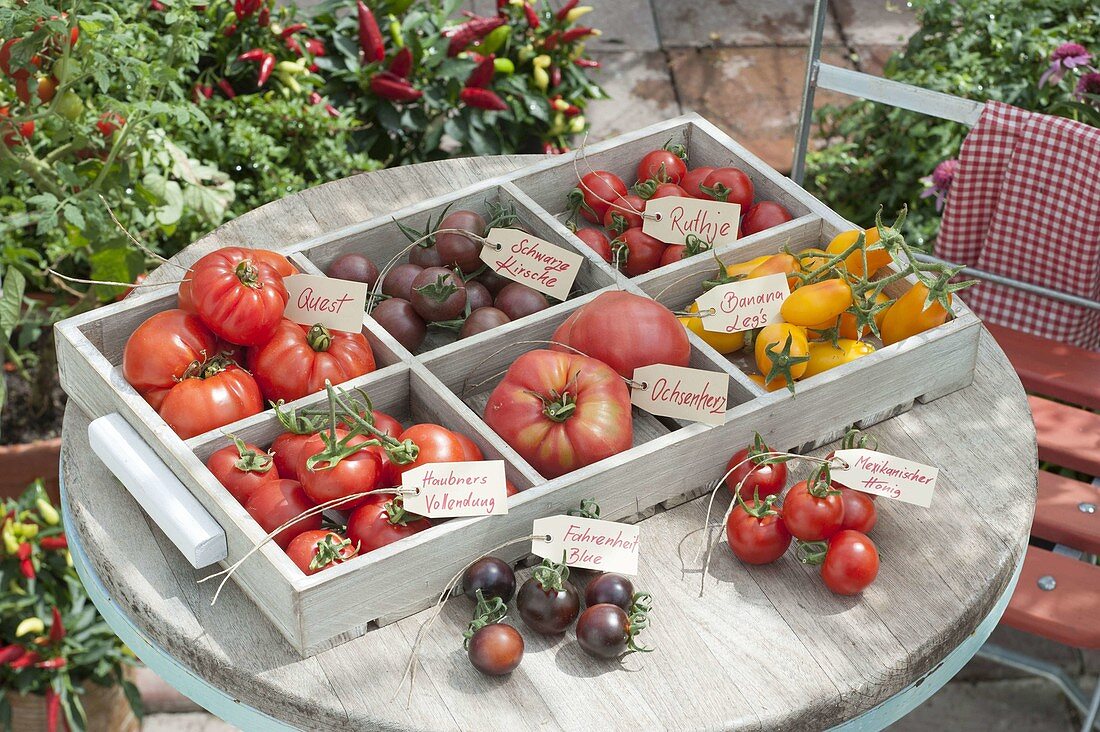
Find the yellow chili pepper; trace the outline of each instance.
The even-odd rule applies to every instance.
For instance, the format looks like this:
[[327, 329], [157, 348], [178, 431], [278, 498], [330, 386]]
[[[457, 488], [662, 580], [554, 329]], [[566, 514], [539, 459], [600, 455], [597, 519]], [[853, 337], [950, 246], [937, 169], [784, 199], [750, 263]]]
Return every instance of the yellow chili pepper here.
[[553, 101], [551, 105], [556, 111], [563, 112], [569, 108], [569, 103], [564, 100], [559, 98]]
[[21, 621], [17, 627], [15, 634], [17, 638], [27, 634], [39, 634], [44, 632], [45, 628], [44, 622], [41, 618], [35, 617], [28, 617]]
[[39, 532], [39, 525], [32, 523], [23, 523], [18, 525], [18, 529], [16, 533], [20, 535], [24, 539], [33, 539]]
[[578, 6], [567, 12], [565, 19], [566, 24], [573, 24], [582, 16], [592, 11], [594, 8], [590, 6]]
[[532, 64], [535, 68], [539, 68], [543, 69], [547, 68], [551, 65], [552, 61], [549, 55], [545, 54], [541, 54], [532, 59]]
[[393, 41], [394, 46], [398, 49], [404, 48], [405, 44], [401, 31], [401, 23], [391, 14], [388, 29]]
[[586, 123], [585, 117], [582, 115], [578, 115], [573, 117], [569, 124], [569, 132], [576, 134], [581, 132], [585, 129]]
[[533, 68], [532, 76], [536, 87], [544, 92], [548, 88], [550, 79], [548, 72], [544, 69], [539, 67]]
[[52, 526], [57, 525], [60, 521], [60, 516], [56, 508], [50, 502], [43, 498], [36, 498], [36, 506], [40, 515], [47, 524]]
[[9, 581], [8, 590], [14, 594], [21, 595], [26, 595], [27, 593], [25, 589], [21, 587], [17, 581], [13, 579]]
[[19, 542], [14, 534], [12, 520], [6, 520], [0, 532], [5, 550], [10, 554], [15, 554], [18, 550]]

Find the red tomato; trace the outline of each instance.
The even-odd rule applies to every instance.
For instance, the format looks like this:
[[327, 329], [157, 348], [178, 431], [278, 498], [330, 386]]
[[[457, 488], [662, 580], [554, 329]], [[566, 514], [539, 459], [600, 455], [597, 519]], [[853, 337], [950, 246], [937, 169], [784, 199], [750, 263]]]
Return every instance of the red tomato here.
[[665, 249], [658, 266], [661, 267], [680, 261], [687, 256], [687, 249], [686, 245], [678, 244], [670, 244]]
[[[754, 451], [754, 447], [746, 447], [733, 455], [727, 464], [726, 471], [732, 470], [724, 481], [732, 494], [741, 485], [740, 495], [744, 501], [751, 502], [757, 494], [760, 499], [780, 493], [786, 485], [788, 471], [785, 463], [758, 464], [755, 460], [748, 460], [750, 451]], [[761, 442], [762, 452], [770, 452], [769, 448]]]
[[879, 559], [877, 550], [873, 542], [861, 532], [853, 530], [845, 530], [836, 534], [829, 542], [825, 557], [821, 567], [821, 576], [826, 585], [832, 592], [842, 595], [852, 595], [860, 593], [876, 579], [879, 567]]
[[840, 487], [834, 484], [841, 492], [841, 496], [844, 507], [844, 517], [841, 529], [851, 529], [866, 534], [873, 529], [877, 521], [877, 512], [875, 504], [871, 496], [866, 493], [844, 487]]
[[741, 221], [741, 236], [748, 236], [792, 220], [793, 216], [786, 208], [779, 204], [771, 201], [761, 201], [748, 209]]
[[[251, 249], [250, 254], [253, 259], [264, 262], [270, 265], [284, 278], [299, 273], [298, 269], [282, 254], [264, 249]], [[189, 269], [180, 286], [178, 294], [178, 307], [188, 312], [195, 312], [195, 307], [192, 298], [192, 293], [190, 279], [193, 272]]]
[[425, 464], [447, 462], [459, 462], [465, 459], [465, 452], [462, 441], [455, 433], [439, 425], [426, 423], [411, 426], [398, 437], [398, 441], [410, 440], [417, 445], [418, 451], [416, 459], [409, 463], [392, 465], [398, 481], [403, 473]]
[[643, 223], [642, 214], [645, 209], [645, 200], [635, 194], [627, 194], [616, 199], [606, 210], [602, 220], [604, 227], [609, 230], [612, 234], [617, 235], [630, 228], [641, 227]]
[[716, 169], [712, 167], [699, 167], [691, 170], [686, 174], [680, 184], [688, 195], [695, 198], [708, 198], [699, 189], [700, 186], [711, 172]]
[[310, 530], [298, 534], [287, 546], [286, 553], [305, 575], [311, 575], [352, 558], [357, 554], [357, 550], [350, 540], [333, 531], [321, 530]]
[[[297, 481], [284, 479], [263, 484], [254, 492], [245, 505], [245, 509], [257, 522], [265, 533], [269, 533], [313, 507], [314, 504]], [[305, 531], [321, 529], [322, 519], [320, 513], [305, 518], [298, 520], [275, 535], [272, 541], [285, 550], [293, 538]]]
[[177, 384], [189, 367], [217, 354], [219, 345], [217, 337], [196, 316], [176, 309], [156, 313], [143, 322], [130, 336], [124, 349], [123, 360], [123, 376], [154, 409], [158, 409], [169, 391]]
[[[310, 460], [322, 454], [333, 455], [327, 451], [324, 438], [329, 433], [325, 432], [313, 436], [301, 446], [298, 455], [297, 472], [303, 488], [312, 501], [321, 504], [343, 497], [380, 488], [383, 477], [383, 466], [379, 453], [382, 449], [370, 446], [353, 449], [358, 445], [368, 442], [372, 438], [357, 434], [349, 437], [347, 430], [335, 429], [335, 436], [341, 443], [340, 460], [316, 460], [311, 468]], [[365, 503], [366, 496], [335, 505], [336, 510], [349, 511]]]
[[186, 297], [193, 304], [195, 311], [215, 334], [231, 343], [248, 346], [260, 345], [270, 339], [283, 319], [282, 315], [289, 297], [281, 275], [269, 263], [254, 256], [251, 250], [237, 247], [228, 247], [207, 254], [194, 264], [181, 288], [190, 287]]
[[248, 350], [247, 364], [266, 398], [272, 401], [282, 400], [291, 401], [324, 389], [326, 380], [335, 385], [375, 370], [375, 362], [371, 348], [362, 333], [332, 330], [320, 325], [306, 326], [283, 318], [270, 339], [262, 345]]
[[686, 163], [675, 153], [665, 149], [649, 151], [641, 160], [637, 168], [637, 181], [646, 181], [652, 179], [662, 182], [670, 182], [678, 185], [687, 173]]
[[673, 183], [663, 183], [657, 186], [653, 194], [649, 196], [649, 200], [659, 199], [665, 197], [690, 197], [682, 187]]
[[627, 229], [616, 240], [626, 246], [625, 262], [622, 266], [623, 271], [631, 278], [651, 271], [660, 265], [667, 244], [645, 233], [639, 227]]
[[754, 186], [750, 178], [741, 170], [734, 168], [717, 168], [711, 172], [700, 186], [700, 190], [707, 199], [740, 204], [743, 212], [747, 211], [752, 205], [754, 194]]
[[483, 454], [479, 447], [475, 444], [473, 440], [464, 434], [453, 430], [452, 433], [462, 445], [463, 453], [462, 461], [480, 461], [484, 460]]
[[514, 485], [510, 480], [506, 480], [506, 493], [508, 497], [515, 495], [520, 492]]
[[403, 430], [401, 423], [393, 417], [377, 410], [373, 410], [374, 425], [376, 429], [385, 434], [392, 437], [398, 437]]
[[814, 491], [822, 495], [816, 495], [811, 492], [808, 481], [800, 481], [791, 487], [783, 502], [782, 514], [787, 527], [792, 535], [804, 541], [818, 541], [827, 539], [840, 531], [844, 518], [844, 505], [839, 491], [829, 488], [822, 488], [815, 486]]
[[[631, 378], [636, 368], [657, 363], [686, 367], [690, 357], [690, 346], [685, 328], [669, 310], [650, 298], [617, 290], [605, 292], [572, 313], [555, 331], [551, 340], [571, 347], [590, 357], [606, 363], [624, 377]], [[569, 350], [554, 346], [554, 350]]]
[[588, 173], [582, 177], [579, 184], [569, 195], [570, 203], [574, 210], [579, 210], [584, 217], [589, 221], [597, 224], [601, 222], [608, 207], [618, 198], [627, 194], [628, 190], [626, 184], [615, 174], [602, 170]]
[[402, 509], [400, 497], [386, 502], [369, 503], [354, 511], [349, 518], [347, 533], [353, 545], [358, 546], [361, 553], [369, 552], [431, 527], [431, 521], [427, 518], [407, 513]]
[[774, 511], [763, 510], [763, 502], [756, 504], [752, 503], [737, 505], [730, 514], [726, 524], [727, 541], [734, 554], [741, 560], [750, 564], [765, 564], [774, 561], [783, 555], [791, 543], [792, 537], [779, 514]]
[[301, 434], [289, 431], [283, 433], [276, 437], [270, 448], [276, 468], [279, 472], [280, 477], [301, 480], [298, 471], [298, 466], [304, 459], [300, 458], [301, 450], [317, 433], [312, 432]]
[[123, 127], [126, 123], [125, 118], [114, 112], [107, 111], [101, 114], [95, 125], [100, 134], [105, 138], [110, 140], [115, 132]]
[[238, 441], [214, 452], [207, 461], [206, 466], [210, 471], [238, 502], [244, 504], [256, 490], [265, 483], [281, 479], [272, 457], [260, 447]]
[[534, 349], [515, 360], [490, 396], [484, 412], [484, 420], [494, 430], [541, 474], [549, 478], [557, 477], [630, 448], [632, 444], [632, 425], [629, 393], [622, 379], [604, 363], [576, 354]]
[[610, 241], [606, 234], [601, 230], [593, 228], [584, 228], [575, 232], [575, 236], [597, 253], [601, 258], [610, 263], [612, 260], [612, 253]]
[[195, 368], [167, 393], [157, 412], [182, 439], [187, 439], [263, 411], [264, 407], [263, 397], [255, 381], [249, 373], [230, 361], [216, 357]]

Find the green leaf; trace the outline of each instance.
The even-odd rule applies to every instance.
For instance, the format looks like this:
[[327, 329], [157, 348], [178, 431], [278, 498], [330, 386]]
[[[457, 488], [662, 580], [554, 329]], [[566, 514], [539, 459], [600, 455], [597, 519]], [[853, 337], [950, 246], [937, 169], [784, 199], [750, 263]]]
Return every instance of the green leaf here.
[[15, 328], [19, 323], [23, 299], [26, 286], [26, 280], [23, 274], [19, 269], [9, 266], [4, 273], [2, 288], [2, 295], [0, 295], [0, 332], [5, 342], [9, 340]]

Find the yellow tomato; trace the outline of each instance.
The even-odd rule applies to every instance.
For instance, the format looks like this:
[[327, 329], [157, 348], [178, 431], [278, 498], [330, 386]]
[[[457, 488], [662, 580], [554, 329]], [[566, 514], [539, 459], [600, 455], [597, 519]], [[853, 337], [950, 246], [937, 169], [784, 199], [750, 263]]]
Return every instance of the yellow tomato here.
[[[747, 276], [750, 279], [779, 273], [792, 274], [800, 271], [800, 266], [797, 258], [784, 252], [771, 256], [750, 271]], [[788, 285], [792, 290], [800, 280], [796, 277], [788, 277]]]
[[[880, 327], [882, 338], [884, 345], [892, 344], [945, 323], [949, 314], [937, 301], [924, 308], [929, 289], [923, 284], [918, 282], [892, 305], [887, 310]], [[948, 294], [948, 303], [952, 297]]]
[[809, 360], [802, 378], [807, 378], [873, 353], [875, 349], [873, 345], [862, 341], [847, 339], [839, 339], [836, 347], [829, 341], [813, 342], [809, 344], [808, 349]]
[[[756, 364], [760, 372], [766, 380], [774, 367], [788, 372], [790, 377], [796, 380], [803, 375], [807, 367], [808, 343], [805, 328], [787, 323], [774, 323], [762, 329], [758, 334], [754, 343], [754, 352]], [[788, 385], [786, 374], [773, 378], [767, 385], [770, 390]], [[777, 359], [767, 352], [770, 347], [776, 357], [780, 356], [786, 347], [788, 337], [791, 341], [786, 361], [781, 358]]]
[[[871, 274], [893, 262], [889, 254], [880, 246], [875, 246], [881, 241], [877, 226], [864, 230], [865, 238], [864, 249], [867, 253], [867, 263]], [[826, 251], [833, 255], [839, 254], [846, 250], [857, 240], [860, 230], [856, 229], [838, 234], [829, 244]], [[864, 274], [863, 259], [861, 251], [857, 250], [845, 258], [845, 265], [848, 271], [855, 276]]]
[[[745, 336], [743, 332], [731, 333], [717, 332], [705, 330], [703, 326], [703, 319], [699, 317], [679, 317], [680, 322], [689, 330], [697, 335], [718, 352], [725, 355], [735, 352], [744, 346]], [[698, 304], [693, 302], [687, 310], [693, 313], [698, 312]]]
[[835, 320], [848, 308], [852, 305], [852, 289], [845, 281], [838, 279], [831, 279], [797, 288], [783, 303], [780, 312], [786, 322], [805, 327], [811, 327]]
[[726, 272], [729, 277], [746, 276], [754, 269], [761, 264], [769, 259], [771, 255], [766, 255], [744, 262], [732, 264], [726, 266]]
[[764, 376], [760, 374], [748, 374], [748, 378], [762, 387], [766, 387]]
[[825, 250], [818, 248], [809, 248], [799, 252], [799, 258], [803, 271], [809, 273], [814, 271], [822, 266], [827, 262], [829, 255]]

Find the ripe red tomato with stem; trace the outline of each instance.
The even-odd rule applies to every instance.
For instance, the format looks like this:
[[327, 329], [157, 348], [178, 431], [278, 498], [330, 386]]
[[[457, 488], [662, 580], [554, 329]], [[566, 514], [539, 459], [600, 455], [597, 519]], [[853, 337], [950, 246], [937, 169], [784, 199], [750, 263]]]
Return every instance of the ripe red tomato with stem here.
[[[281, 479], [263, 484], [251, 496], [245, 505], [245, 509], [257, 522], [265, 533], [269, 533], [315, 506], [297, 480]], [[293, 538], [306, 531], [321, 529], [322, 518], [319, 513], [305, 518], [299, 519], [275, 535], [272, 540], [279, 546], [285, 550]]]
[[265, 483], [281, 479], [272, 456], [257, 446], [245, 443], [236, 436], [230, 435], [231, 444], [214, 452], [207, 461], [206, 466], [210, 471], [238, 502], [244, 504], [259, 487]]
[[387, 414], [377, 410], [372, 410], [372, 414], [374, 421], [374, 426], [381, 432], [386, 435], [396, 438], [400, 435], [404, 428], [398, 420]]
[[198, 316], [176, 309], [156, 313], [141, 324], [128, 338], [123, 355], [123, 376], [154, 409], [158, 409], [167, 394], [193, 365], [216, 355], [220, 350], [218, 338], [206, 327]]
[[534, 570], [533, 575], [520, 588], [516, 602], [520, 615], [529, 627], [541, 634], [552, 635], [563, 633], [578, 616], [580, 609], [580, 596], [573, 584], [568, 581], [569, 568], [565, 565], [546, 559]]
[[711, 249], [711, 245], [701, 238], [694, 235], [688, 235], [686, 244], [671, 244], [667, 246], [661, 258], [659, 266], [665, 266], [682, 260], [688, 257], [694, 256]]
[[427, 267], [418, 274], [412, 283], [411, 304], [418, 314], [425, 320], [431, 322], [455, 319], [463, 312], [467, 300], [465, 283], [458, 274], [443, 267]]
[[867, 534], [872, 530], [877, 522], [877, 512], [875, 503], [871, 496], [864, 492], [838, 486], [835, 482], [833, 487], [839, 487], [844, 508], [844, 517], [841, 529], [852, 529]]
[[687, 173], [687, 168], [684, 159], [685, 155], [682, 144], [651, 151], [645, 154], [639, 162], [636, 172], [638, 181], [656, 180], [660, 183], [669, 183], [679, 184]]
[[679, 184], [689, 196], [702, 199], [707, 197], [700, 190], [700, 186], [715, 168], [703, 166], [691, 169], [684, 177]]
[[615, 199], [611, 205], [607, 207], [602, 222], [605, 228], [614, 235], [618, 235], [630, 228], [640, 228], [643, 223], [642, 215], [645, 209], [645, 200], [635, 194], [627, 194]]
[[858, 594], [871, 585], [877, 576], [879, 568], [879, 558], [876, 546], [870, 538], [857, 530], [843, 530], [832, 537], [827, 544], [821, 542], [806, 544], [799, 547], [803, 562], [810, 564], [821, 564], [821, 577], [829, 590], [840, 595], [853, 595]]
[[216, 356], [188, 368], [180, 382], [170, 389], [161, 402], [158, 413], [183, 440], [190, 438], [263, 411], [264, 401], [258, 386], [250, 374], [223, 356]]
[[248, 350], [247, 363], [266, 399], [291, 401], [324, 389], [326, 382], [341, 383], [375, 370], [375, 361], [371, 347], [361, 332], [347, 332], [330, 329], [320, 324], [306, 326], [283, 318], [270, 339], [261, 345]]
[[741, 236], [748, 236], [792, 220], [793, 216], [786, 208], [776, 202], [768, 201], [762, 201], [751, 206], [741, 219]]
[[753, 444], [736, 452], [727, 463], [727, 475], [724, 482], [731, 493], [739, 491], [741, 498], [746, 501], [778, 494], [785, 488], [788, 475], [786, 463], [789, 459], [783, 456], [766, 454], [773, 452], [763, 441], [762, 437], [756, 432]]
[[641, 228], [630, 228], [618, 236], [612, 246], [620, 243], [625, 249], [625, 260], [620, 267], [628, 276], [633, 277], [649, 272], [659, 266], [667, 245], [663, 242], [643, 232]]
[[584, 218], [593, 223], [599, 224], [603, 221], [605, 213], [610, 204], [620, 197], [626, 195], [628, 191], [626, 184], [615, 174], [602, 170], [588, 173], [581, 178], [578, 186], [571, 191], [568, 197], [569, 204], [574, 214], [579, 211]]
[[326, 425], [320, 417], [308, 417], [293, 409], [287, 409], [277, 403], [274, 407], [275, 414], [285, 431], [276, 437], [270, 447], [270, 451], [273, 456], [275, 467], [279, 472], [281, 478], [300, 480], [298, 473], [299, 457], [302, 447]]
[[755, 498], [745, 501], [738, 495], [735, 499], [736, 505], [731, 512], [726, 523], [726, 531], [727, 541], [732, 551], [741, 561], [751, 564], [765, 564], [775, 561], [786, 552], [792, 540], [791, 532], [786, 528], [782, 517], [774, 507], [775, 495], [764, 498]]
[[207, 326], [219, 337], [231, 343], [248, 346], [260, 345], [271, 338], [281, 321], [289, 295], [277, 270], [265, 261], [257, 259], [250, 250], [237, 247], [229, 247], [206, 254], [190, 270], [190, 296], [196, 312]]
[[827, 539], [841, 530], [844, 518], [844, 504], [840, 492], [830, 484], [826, 467], [824, 466], [808, 479], [797, 483], [787, 492], [783, 502], [782, 513], [785, 524], [792, 535], [803, 541], [818, 541]]
[[110, 141], [114, 133], [122, 128], [126, 123], [125, 118], [115, 112], [107, 111], [101, 114], [95, 125], [100, 135]]
[[359, 547], [361, 553], [369, 552], [429, 528], [432, 524], [428, 518], [406, 512], [399, 496], [385, 502], [369, 502], [353, 511], [348, 521], [347, 534], [353, 544]]
[[[379, 443], [371, 437], [333, 427], [311, 437], [300, 448], [297, 469], [303, 488], [312, 500], [319, 504], [360, 493], [371, 491], [382, 487], [384, 470], [379, 450], [374, 449]], [[349, 511], [365, 503], [366, 497], [362, 496], [336, 505], [337, 510]]]
[[323, 530], [309, 530], [299, 534], [292, 539], [286, 548], [286, 553], [304, 574], [311, 575], [355, 557], [358, 551], [349, 539], [333, 531]]
[[735, 168], [717, 168], [709, 174], [700, 187], [700, 192], [706, 197], [717, 201], [740, 204], [742, 212], [747, 212], [752, 205], [754, 196], [754, 185], [751, 179], [743, 172]]
[[[253, 259], [268, 264], [280, 275], [284, 278], [299, 273], [298, 269], [283, 255], [277, 252], [263, 249], [250, 249], [249, 253]], [[178, 308], [195, 314], [196, 310], [193, 300], [191, 284], [192, 280], [193, 270], [189, 269], [181, 282], [178, 293]]]
[[583, 228], [575, 232], [575, 236], [583, 242], [600, 256], [605, 261], [612, 262], [612, 255], [611, 242], [605, 233], [599, 229], [591, 228]]
[[423, 465], [435, 463], [464, 461], [466, 453], [462, 440], [453, 432], [437, 424], [422, 423], [413, 425], [403, 431], [398, 438], [399, 443], [415, 445], [415, 454], [412, 460], [404, 463], [394, 460], [395, 475], [399, 481], [402, 474]]

